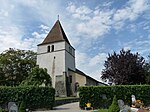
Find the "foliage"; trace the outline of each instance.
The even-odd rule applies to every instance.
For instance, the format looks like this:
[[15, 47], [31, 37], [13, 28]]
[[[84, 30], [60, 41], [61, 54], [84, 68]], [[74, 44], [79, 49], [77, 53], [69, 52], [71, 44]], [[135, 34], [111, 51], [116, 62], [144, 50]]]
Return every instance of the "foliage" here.
[[51, 78], [49, 74], [48, 74], [46, 69], [40, 68], [37, 66], [33, 68], [31, 72], [30, 71], [28, 78], [27, 76], [26, 80], [25, 80], [20, 84], [23, 85], [30, 85], [39, 86], [43, 84], [46, 86], [51, 86]]
[[138, 53], [134, 54], [130, 52], [130, 50], [125, 51], [123, 48], [118, 55], [115, 51], [113, 54], [109, 54], [107, 60], [104, 65], [105, 67], [105, 69], [103, 69], [101, 78], [105, 81], [107, 81], [107, 80], [111, 83], [126, 85], [125, 84], [131, 85], [129, 84], [144, 84], [146, 83], [145, 78], [145, 74], [146, 72], [144, 68], [144, 62], [145, 62], [143, 57], [141, 57]]
[[4, 109], [3, 110], [0, 106], [0, 112], [9, 112], [7, 111]]
[[2, 86], [4, 87], [0, 87], [0, 98], [1, 100], [0, 105], [7, 104], [9, 102], [17, 102], [18, 106], [22, 101], [26, 102], [26, 108], [30, 109], [31, 110], [41, 108], [48, 108], [52, 109], [52, 108], [54, 104], [55, 96], [55, 92], [54, 88], [48, 87], [29, 86], [24, 87], [26, 86], [20, 87], [21, 86], [14, 87], [10, 87]]
[[26, 112], [26, 108], [25, 103], [26, 102], [22, 101], [19, 107], [19, 112]]
[[11, 86], [19, 85], [22, 81], [22, 80], [26, 79], [26, 78], [33, 67], [35, 67], [36, 63], [36, 53], [32, 52], [34, 51], [29, 51], [28, 49], [28, 51], [10, 48], [10, 49], [5, 51], [0, 54], [0, 85], [4, 85]]
[[[150, 95], [149, 97], [150, 91], [150, 85], [117, 85], [113, 86], [100, 86], [80, 87], [79, 90], [80, 103], [80, 107], [83, 108], [85, 107], [85, 103], [89, 100], [93, 107], [98, 109], [103, 108], [107, 108], [111, 105], [114, 95], [117, 95], [117, 99], [121, 99], [126, 103], [124, 104], [130, 105], [132, 104], [131, 99], [131, 95], [135, 95], [137, 100], [138, 99], [139, 99], [143, 101], [145, 106], [150, 104]], [[104, 99], [103, 96], [106, 96]]]
[[145, 68], [147, 72], [146, 75], [146, 80], [147, 84], [150, 84], [150, 54], [148, 57], [148, 61], [145, 65]]
[[118, 103], [116, 98], [116, 94], [113, 99], [112, 103], [109, 108], [109, 112], [119, 112], [120, 109], [119, 108]]

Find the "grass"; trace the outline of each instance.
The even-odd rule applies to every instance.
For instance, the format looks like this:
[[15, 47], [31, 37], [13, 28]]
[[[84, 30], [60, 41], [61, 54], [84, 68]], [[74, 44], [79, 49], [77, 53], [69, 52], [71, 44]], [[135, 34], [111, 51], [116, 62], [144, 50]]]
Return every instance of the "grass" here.
[[101, 109], [96, 112], [108, 112], [108, 109]]

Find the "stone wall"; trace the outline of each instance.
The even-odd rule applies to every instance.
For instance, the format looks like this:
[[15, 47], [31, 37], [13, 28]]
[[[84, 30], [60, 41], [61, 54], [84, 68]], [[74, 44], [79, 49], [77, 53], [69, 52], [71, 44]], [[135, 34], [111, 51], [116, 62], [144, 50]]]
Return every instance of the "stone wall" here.
[[66, 89], [66, 78], [65, 74], [57, 76], [56, 77], [55, 90], [55, 95], [61, 97], [66, 97], [67, 96]]

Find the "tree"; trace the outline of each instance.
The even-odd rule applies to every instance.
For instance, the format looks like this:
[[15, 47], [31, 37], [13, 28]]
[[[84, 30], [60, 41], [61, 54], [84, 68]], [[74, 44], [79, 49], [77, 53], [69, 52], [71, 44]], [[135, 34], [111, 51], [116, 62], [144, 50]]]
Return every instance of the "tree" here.
[[101, 78], [105, 81], [107, 80], [111, 83], [120, 84], [141, 84], [145, 83], [145, 79], [146, 75], [145, 76], [146, 70], [144, 68], [144, 62], [145, 64], [144, 58], [139, 55], [138, 53], [134, 54], [130, 52], [130, 50], [125, 51], [123, 48], [120, 52], [120, 54], [118, 54], [115, 52], [112, 54], [108, 54], [108, 56], [107, 60], [104, 65], [105, 67], [105, 69], [103, 69]]
[[147, 84], [150, 84], [150, 54], [148, 57], [148, 61], [145, 65], [145, 68], [147, 72], [146, 73], [146, 80]]
[[51, 84], [51, 78], [49, 74], [47, 73], [47, 69], [45, 68], [46, 69], [40, 68], [38, 67], [40, 66], [37, 66], [33, 68], [31, 72], [30, 71], [28, 78], [27, 76], [26, 80], [25, 80], [20, 84], [23, 85], [30, 85], [39, 86], [43, 84], [46, 86], [49, 86], [50, 88]]
[[0, 85], [5, 85], [10, 86], [19, 85], [22, 81], [22, 80], [26, 79], [26, 76], [27, 78], [29, 72], [30, 72], [32, 68], [36, 66], [36, 53], [32, 51], [28, 50], [28, 51], [10, 48], [10, 49], [5, 51], [0, 54], [0, 78], [3, 80], [0, 80]]

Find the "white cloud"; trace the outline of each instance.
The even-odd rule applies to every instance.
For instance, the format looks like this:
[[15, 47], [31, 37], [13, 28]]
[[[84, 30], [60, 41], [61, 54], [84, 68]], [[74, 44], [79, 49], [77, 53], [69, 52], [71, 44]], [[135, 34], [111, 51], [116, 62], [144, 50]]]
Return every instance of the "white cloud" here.
[[72, 3], [70, 3], [66, 9], [69, 10], [67, 11], [73, 14], [71, 15], [75, 18], [77, 18], [83, 20], [88, 20], [91, 18], [87, 15], [89, 14], [93, 11], [89, 8], [83, 5], [84, 6], [77, 7]]
[[137, 19], [140, 15], [141, 14], [146, 10], [149, 10], [149, 8], [150, 10], [149, 5], [147, 0], [129, 0], [125, 6], [121, 9], [116, 10], [116, 11], [113, 17], [114, 25], [118, 26], [117, 27], [118, 29], [118, 27], [122, 28], [123, 25], [122, 25], [125, 21], [126, 20], [133, 21]]
[[31, 37], [24, 37], [23, 39], [24, 32], [23, 32], [17, 27], [15, 26], [11, 27], [13, 26], [9, 27], [11, 26], [5, 28], [0, 27], [0, 52], [1, 52], [9, 48], [23, 49], [26, 50], [32, 50], [36, 51], [37, 47], [37, 44], [40, 44], [43, 40], [47, 34], [48, 33], [44, 33], [48, 30], [45, 30], [41, 33], [35, 32], [33, 32]]
[[[71, 24], [73, 24], [74, 33], [70, 34], [71, 35], [76, 35], [75, 39], [77, 36], [78, 38], [78, 42], [74, 45], [80, 46], [77, 52], [76, 53], [76, 64], [78, 68], [84, 71], [91, 76], [97, 79], [101, 78], [100, 77], [101, 71], [104, 67], [103, 65], [107, 55], [106, 53], [101, 53], [97, 54], [97, 53], [91, 57], [91, 55], [87, 54], [87, 50], [88, 51], [93, 48], [94, 43], [100, 39], [100, 38], [105, 36], [106, 33], [107, 35], [110, 31], [115, 29], [117, 32], [121, 29], [126, 25], [128, 25], [127, 22], [128, 21], [132, 22], [137, 20], [144, 11], [149, 10], [148, 7], [147, 1], [141, 0], [129, 0], [122, 8], [116, 9], [111, 9], [110, 7], [111, 3], [106, 4], [105, 8], [100, 7], [102, 6], [96, 6], [98, 7], [91, 9], [93, 8], [84, 5], [85, 10], [86, 9], [88, 9], [87, 13], [85, 13], [79, 10], [83, 8], [83, 7], [72, 3], [68, 5], [67, 10], [72, 17], [71, 19], [75, 21], [76, 22]], [[120, 46], [125, 48], [123, 49], [130, 49], [135, 47], [136, 46], [142, 53], [142, 48], [141, 50], [140, 47], [142, 44], [147, 50], [147, 42], [140, 43], [134, 44], [137, 42], [128, 43], [124, 44], [121, 42]], [[133, 32], [136, 32], [137, 28], [136, 24], [130, 24], [130, 26], [125, 26], [128, 28]], [[144, 51], [143, 49], [143, 52], [146, 52], [150, 50], [148, 50]]]
[[11, 47], [12, 49], [12, 47], [15, 48], [24, 48], [22, 47], [26, 45], [22, 45], [20, 41], [21, 41], [21, 38], [23, 34], [23, 32], [21, 32], [18, 28], [14, 26], [15, 27], [11, 26], [10, 26], [5, 28], [3, 27], [4, 28], [0, 28], [0, 44], [1, 42], [0, 47], [0, 52], [2, 52], [2, 51], [7, 49]]
[[49, 1], [37, 0], [39, 1], [35, 0], [30, 1], [32, 0], [15, 0], [16, 4], [21, 5], [22, 5], [27, 8], [31, 10], [33, 13], [34, 11], [33, 16], [36, 16], [36, 20], [37, 19], [46, 24], [49, 25], [51, 19], [55, 19], [56, 21], [57, 16], [61, 11], [62, 13], [61, 9], [58, 9], [59, 6], [62, 1], [59, 0], [54, 2], [53, 1]]
[[142, 39], [135, 39], [129, 42], [123, 44], [124, 48], [130, 49], [134, 52], [138, 52], [142, 55], [144, 56], [145, 54], [149, 54], [150, 50], [150, 46], [149, 48], [150, 44], [150, 38], [146, 38], [143, 40], [144, 37], [140, 38]]
[[[112, 10], [110, 7], [113, 2], [106, 2], [99, 5], [97, 4], [95, 8], [90, 6], [82, 5], [70, 3], [67, 7], [63, 0], [58, 0], [54, 2], [51, 0], [46, 1], [40, 0], [12, 0], [14, 1], [6, 0], [1, 0], [0, 7], [0, 48], [0, 52], [1, 52], [11, 47], [22, 49], [28, 49], [36, 51], [36, 45], [42, 42], [44, 38], [50, 29], [50, 28], [45, 25], [53, 25], [54, 20], [56, 20], [59, 13], [60, 15], [62, 24], [65, 28], [66, 33], [70, 35], [68, 37], [71, 43], [76, 47], [78, 47], [76, 54], [76, 59], [77, 67], [93, 77], [99, 79], [100, 74], [103, 67], [104, 62], [106, 54], [104, 53], [96, 53], [99, 51], [94, 52], [91, 57], [87, 52], [91, 50], [96, 41], [102, 41], [97, 39], [99, 39], [107, 34], [112, 30], [117, 30], [123, 28], [123, 26], [127, 25], [126, 22], [127, 21], [133, 22], [134, 21], [143, 14], [143, 12], [149, 10], [149, 4], [147, 4], [147, 0], [129, 0], [122, 8], [116, 9], [115, 6]], [[137, 49], [144, 53], [150, 51], [148, 46], [150, 46], [149, 41], [150, 35], [147, 40], [135, 40], [124, 44], [124, 48], [133, 48], [137, 47]], [[35, 20], [40, 22], [44, 25], [41, 25], [34, 29], [40, 29], [40, 31], [30, 29], [33, 30], [30, 35], [26, 34], [28, 29], [25, 26], [24, 21], [29, 22], [27, 19]], [[144, 25], [144, 29], [148, 30], [149, 23], [148, 25]], [[132, 30], [136, 32], [135, 26], [131, 25]], [[30, 26], [28, 23], [28, 28], [32, 28], [32, 23]], [[28, 13], [31, 13], [30, 17], [28, 17]], [[62, 6], [61, 2], [63, 4], [63, 8]]]
[[96, 79], [100, 80], [101, 70], [105, 67], [103, 66], [105, 59], [106, 61], [106, 58], [107, 54], [105, 53], [100, 53], [92, 57], [91, 57], [87, 54], [82, 52], [82, 53], [78, 51], [76, 51], [76, 59], [77, 65], [76, 63], [77, 68], [82, 69], [80, 70], [86, 71], [85, 73], [90, 75], [92, 77]]
[[[107, 4], [105, 8], [103, 9], [100, 7], [98, 7], [94, 9], [89, 8], [89, 7], [84, 5], [82, 6], [78, 6], [72, 3], [70, 3], [66, 9], [71, 14], [74, 19], [78, 19], [75, 24], [76, 28], [76, 33], [77, 31], [78, 35], [83, 36], [87, 38], [96, 39], [103, 36], [108, 33], [112, 29], [120, 30], [126, 23], [127, 19], [129, 21], [134, 21], [145, 11], [150, 9], [149, 6], [148, 1], [146, 0], [129, 0], [122, 8], [118, 9], [110, 9], [109, 6], [113, 3], [105, 3]], [[132, 30], [134, 33], [134, 30], [132, 26]]]
[[40, 27], [42, 31], [45, 30], [49, 30], [51, 28], [47, 26], [46, 26], [42, 24], [43, 25], [40, 25], [39, 29]]
[[1, 8], [0, 13], [1, 17], [4, 17], [2, 16], [7, 17], [8, 16], [8, 12], [2, 9]]
[[[44, 25], [42, 25], [36, 28], [32, 28], [34, 27], [32, 25], [34, 19], [36, 19], [36, 21], [40, 21], [41, 23], [51, 25], [49, 24], [52, 17], [53, 18], [57, 18], [56, 13], [59, 11], [56, 11], [59, 4], [59, 0], [58, 2], [54, 2], [39, 0], [40, 1], [34, 0], [23, 0], [17, 1], [19, 0], [14, 0], [13, 2], [9, 0], [1, 0], [0, 9], [0, 43], [1, 41], [0, 48], [0, 52], [1, 52], [11, 47], [15, 48], [24, 49], [36, 50], [37, 44], [39, 44], [47, 33], [50, 28]], [[32, 31], [35, 33], [31, 34], [30, 33], [33, 29], [41, 29], [41, 31], [39, 31], [43, 33], [39, 33], [36, 31]], [[30, 13], [33, 13], [29, 16], [31, 17], [28, 17]], [[30, 21], [32, 18], [32, 23]], [[23, 10], [26, 10], [24, 13]], [[49, 7], [50, 5], [51, 3], [51, 7]]]
[[90, 66], [94, 66], [99, 64], [104, 63], [104, 61], [106, 58], [106, 53], [101, 53], [97, 55], [92, 58], [89, 63]]
[[150, 38], [150, 33], [148, 36], [149, 40]]
[[81, 33], [81, 35], [86, 35], [86, 37], [91, 38], [95, 38], [95, 39], [102, 36], [107, 33], [108, 33], [111, 27], [110, 24], [111, 26], [111, 19], [110, 21], [111, 13], [113, 13], [109, 11], [109, 12], [104, 11], [100, 11], [98, 14], [93, 16], [89, 21], [80, 23], [77, 25], [77, 32]]
[[[86, 6], [80, 6], [78, 7], [74, 5], [76, 4], [69, 4], [69, 6], [67, 8], [68, 12], [70, 12], [71, 13], [73, 18], [79, 19], [80, 23], [79, 21], [76, 25], [76, 29], [79, 34], [80, 35], [85, 36], [91, 38], [97, 38], [107, 33], [110, 29], [111, 21], [110, 19], [113, 12], [112, 10], [105, 10], [93, 9], [93, 10]], [[81, 21], [84, 20], [86, 21]]]

